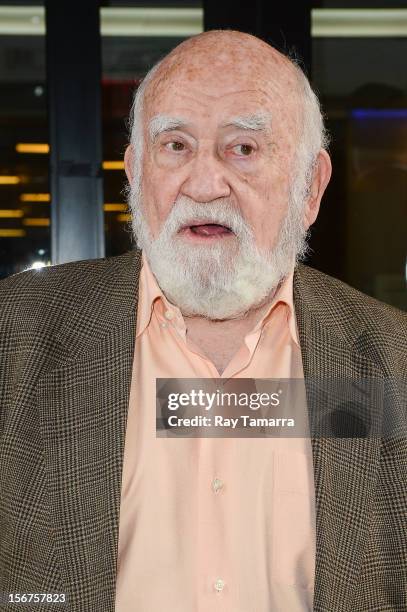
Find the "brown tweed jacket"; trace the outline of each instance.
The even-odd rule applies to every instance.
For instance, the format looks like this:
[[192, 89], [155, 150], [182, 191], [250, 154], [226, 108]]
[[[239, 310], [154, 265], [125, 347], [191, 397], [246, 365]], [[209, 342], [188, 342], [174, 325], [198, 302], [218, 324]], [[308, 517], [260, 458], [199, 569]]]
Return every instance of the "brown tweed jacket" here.
[[[78, 612], [114, 612], [114, 604], [122, 462], [135, 334], [140, 252], [133, 251], [117, 257], [70, 263], [14, 275], [0, 284], [0, 592], [66, 593], [70, 605], [57, 608]], [[314, 612], [407, 612], [407, 439], [402, 436], [394, 438], [312, 438], [316, 499], [317, 552]], [[337, 280], [299, 264], [294, 277], [295, 302], [305, 376], [364, 378], [406, 377], [406, 316], [401, 312], [364, 295]], [[405, 419], [405, 397], [395, 391], [394, 402]], [[21, 609], [42, 612], [56, 607], [38, 603]]]

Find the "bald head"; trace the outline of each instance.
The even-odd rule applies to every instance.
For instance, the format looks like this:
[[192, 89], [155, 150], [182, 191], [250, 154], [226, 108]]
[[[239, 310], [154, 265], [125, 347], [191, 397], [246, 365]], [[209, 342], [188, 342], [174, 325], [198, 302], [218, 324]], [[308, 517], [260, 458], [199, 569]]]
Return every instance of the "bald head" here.
[[237, 68], [248, 74], [253, 67], [256, 75], [260, 74], [262, 67], [278, 69], [293, 74], [293, 64], [287, 57], [262, 40], [250, 34], [232, 30], [210, 30], [185, 40], [172, 50], [161, 63], [164, 72], [159, 71], [160, 77], [166, 72], [169, 77], [174, 69], [177, 73], [185, 68], [194, 77], [194, 70], [223, 68], [228, 67], [233, 69]]
[[266, 88], [272, 86], [286, 102], [301, 94], [298, 69], [291, 60], [263, 41], [249, 34], [231, 30], [212, 30], [200, 34], [184, 41], [171, 51], [159, 64], [155, 73], [146, 85], [145, 96], [146, 106], [152, 98], [159, 96], [163, 90], [167, 90], [173, 83], [187, 83], [191, 84], [203, 82], [207, 85], [213, 82], [215, 90], [220, 78], [224, 86], [229, 84], [232, 89], [238, 80], [245, 83], [247, 89], [257, 87], [261, 84]]

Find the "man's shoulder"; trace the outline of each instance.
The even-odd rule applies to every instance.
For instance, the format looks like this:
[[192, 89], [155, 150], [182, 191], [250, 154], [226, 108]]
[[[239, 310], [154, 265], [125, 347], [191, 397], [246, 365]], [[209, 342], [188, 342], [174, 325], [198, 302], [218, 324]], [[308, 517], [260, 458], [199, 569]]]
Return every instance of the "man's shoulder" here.
[[347, 327], [352, 326], [359, 334], [363, 331], [395, 338], [407, 348], [407, 314], [401, 310], [363, 293], [340, 280], [306, 265], [301, 264], [296, 267], [296, 288], [298, 293], [308, 309], [320, 320], [328, 326], [339, 327]]
[[137, 256], [137, 251], [129, 251], [121, 255], [94, 259], [79, 260], [48, 266], [38, 269], [28, 269], [14, 274], [5, 278], [0, 281], [0, 290], [4, 293], [18, 291], [26, 291], [40, 286], [48, 288], [59, 286], [76, 291], [86, 290], [92, 283], [102, 276], [113, 274], [119, 269], [122, 270], [124, 266], [128, 267], [132, 259]]
[[133, 307], [136, 299], [136, 276], [140, 266], [139, 251], [131, 251], [122, 255], [105, 258], [72, 262], [46, 267], [39, 270], [29, 270], [13, 275], [0, 281], [0, 329], [3, 334], [15, 333], [20, 337], [34, 334], [72, 334], [75, 327], [84, 329], [88, 326], [97, 324], [106, 329], [112, 324], [128, 314]]
[[130, 276], [136, 269], [137, 251], [130, 251], [125, 254], [111, 257], [76, 261], [49, 266], [39, 269], [29, 269], [10, 276], [0, 281], [0, 302], [3, 306], [9, 303], [35, 307], [39, 302], [43, 309], [48, 305], [56, 305], [61, 298], [64, 303], [85, 299], [103, 284], [107, 291], [115, 289], [118, 277], [122, 277], [124, 282], [126, 276]]

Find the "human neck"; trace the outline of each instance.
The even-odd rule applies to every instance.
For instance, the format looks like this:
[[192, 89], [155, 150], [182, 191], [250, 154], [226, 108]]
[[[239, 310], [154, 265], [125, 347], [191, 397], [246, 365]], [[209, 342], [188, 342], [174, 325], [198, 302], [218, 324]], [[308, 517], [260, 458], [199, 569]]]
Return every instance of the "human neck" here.
[[186, 328], [186, 343], [192, 345], [196, 345], [214, 364], [220, 376], [221, 376], [233, 356], [239, 349], [243, 342], [245, 337], [256, 325], [266, 313], [269, 308], [273, 296], [270, 296], [265, 303], [250, 310], [243, 316], [239, 318], [223, 320], [211, 320], [204, 317], [194, 316], [184, 316]]

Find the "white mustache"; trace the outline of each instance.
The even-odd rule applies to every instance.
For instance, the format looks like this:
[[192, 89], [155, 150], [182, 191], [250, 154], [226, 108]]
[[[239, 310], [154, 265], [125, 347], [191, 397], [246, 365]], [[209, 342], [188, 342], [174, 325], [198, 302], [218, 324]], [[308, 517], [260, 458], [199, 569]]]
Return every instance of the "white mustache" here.
[[175, 202], [163, 226], [162, 231], [168, 230], [173, 233], [177, 233], [181, 229], [191, 225], [205, 223], [222, 225], [228, 228], [237, 236], [248, 235], [252, 236], [253, 234], [251, 227], [244, 219], [239, 210], [233, 205], [229, 199], [225, 199], [209, 203], [196, 202], [185, 196], [181, 196]]

